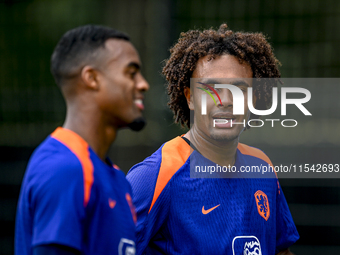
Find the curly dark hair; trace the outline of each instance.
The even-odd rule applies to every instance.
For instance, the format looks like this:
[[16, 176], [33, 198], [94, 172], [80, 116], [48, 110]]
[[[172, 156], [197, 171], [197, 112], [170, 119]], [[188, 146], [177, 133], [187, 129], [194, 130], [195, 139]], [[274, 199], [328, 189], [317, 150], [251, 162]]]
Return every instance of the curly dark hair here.
[[[167, 88], [170, 99], [168, 104], [173, 112], [176, 123], [180, 123], [184, 127], [190, 125], [190, 113], [184, 93], [184, 87], [190, 87], [190, 79], [199, 59], [208, 55], [213, 58], [224, 54], [228, 54], [236, 57], [242, 65], [243, 61], [249, 64], [252, 70], [253, 78], [276, 78], [274, 82], [256, 82], [256, 79], [253, 84], [253, 90], [257, 99], [255, 107], [260, 110], [266, 109], [271, 102], [271, 95], [273, 87], [281, 76], [279, 69], [280, 62], [275, 58], [271, 46], [267, 41], [265, 36], [261, 33], [232, 32], [226, 24], [222, 24], [218, 30], [210, 29], [201, 31], [197, 30], [190, 30], [187, 32], [182, 32], [178, 41], [170, 50], [171, 55], [167, 60], [162, 72], [168, 82]], [[253, 117], [258, 117], [252, 114]]]

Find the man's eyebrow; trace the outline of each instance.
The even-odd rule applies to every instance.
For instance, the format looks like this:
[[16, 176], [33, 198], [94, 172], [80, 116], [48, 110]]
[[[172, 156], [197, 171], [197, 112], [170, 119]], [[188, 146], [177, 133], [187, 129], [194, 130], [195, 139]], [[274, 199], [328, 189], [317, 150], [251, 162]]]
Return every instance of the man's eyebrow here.
[[217, 79], [204, 79], [200, 82], [207, 84], [222, 84], [220, 83], [222, 82]]
[[[229, 79], [230, 81], [230, 78], [224, 78], [216, 79], [206, 78], [208, 79], [204, 79], [200, 82], [207, 84], [226, 84], [225, 79]], [[245, 86], [249, 87], [249, 84], [244, 80], [234, 80], [226, 83], [229, 84], [237, 86]]]
[[232, 85], [239, 86], [245, 86], [249, 87], [249, 84], [244, 80], [238, 80], [231, 82]]
[[127, 68], [134, 68], [138, 70], [142, 69], [141, 68], [141, 65], [135, 62], [130, 62], [127, 66]]

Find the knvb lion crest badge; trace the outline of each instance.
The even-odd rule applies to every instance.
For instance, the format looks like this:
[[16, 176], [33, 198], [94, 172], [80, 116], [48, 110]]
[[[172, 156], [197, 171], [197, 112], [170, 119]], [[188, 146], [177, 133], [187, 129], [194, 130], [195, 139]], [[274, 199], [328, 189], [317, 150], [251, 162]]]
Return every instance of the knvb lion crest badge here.
[[255, 197], [257, 209], [259, 214], [267, 221], [270, 215], [270, 210], [268, 198], [266, 194], [263, 191], [259, 190], [254, 194]]

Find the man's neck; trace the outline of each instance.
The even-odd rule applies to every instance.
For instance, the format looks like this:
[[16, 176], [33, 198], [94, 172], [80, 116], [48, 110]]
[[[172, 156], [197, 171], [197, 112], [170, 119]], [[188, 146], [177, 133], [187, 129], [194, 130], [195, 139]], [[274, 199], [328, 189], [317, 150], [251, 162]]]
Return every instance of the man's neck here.
[[69, 129], [76, 133], [84, 139], [98, 156], [100, 158], [105, 162], [106, 154], [110, 147], [116, 136], [117, 130], [112, 127], [108, 125], [100, 124], [104, 123], [100, 118], [102, 117], [98, 114], [93, 114], [89, 111], [85, 112], [79, 111], [76, 109], [68, 108], [65, 122], [63, 128]]
[[238, 138], [231, 141], [219, 141], [208, 137], [204, 137], [193, 128], [183, 136], [188, 139], [197, 149], [203, 156], [216, 163], [222, 166], [234, 165], [236, 158], [236, 154], [238, 143]]

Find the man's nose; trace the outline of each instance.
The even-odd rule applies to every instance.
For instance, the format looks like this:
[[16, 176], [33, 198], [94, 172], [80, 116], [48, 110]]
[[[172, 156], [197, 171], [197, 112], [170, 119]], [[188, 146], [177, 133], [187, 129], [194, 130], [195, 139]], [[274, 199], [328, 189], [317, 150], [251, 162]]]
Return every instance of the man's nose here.
[[222, 106], [220, 102], [219, 102], [218, 106], [228, 107], [233, 106], [233, 98], [232, 94], [229, 89], [222, 89], [221, 93], [220, 91], [220, 96], [222, 104]]
[[149, 85], [145, 78], [144, 78], [142, 74], [141, 73], [138, 81], [137, 84], [137, 89], [141, 91], [145, 91], [149, 90]]

